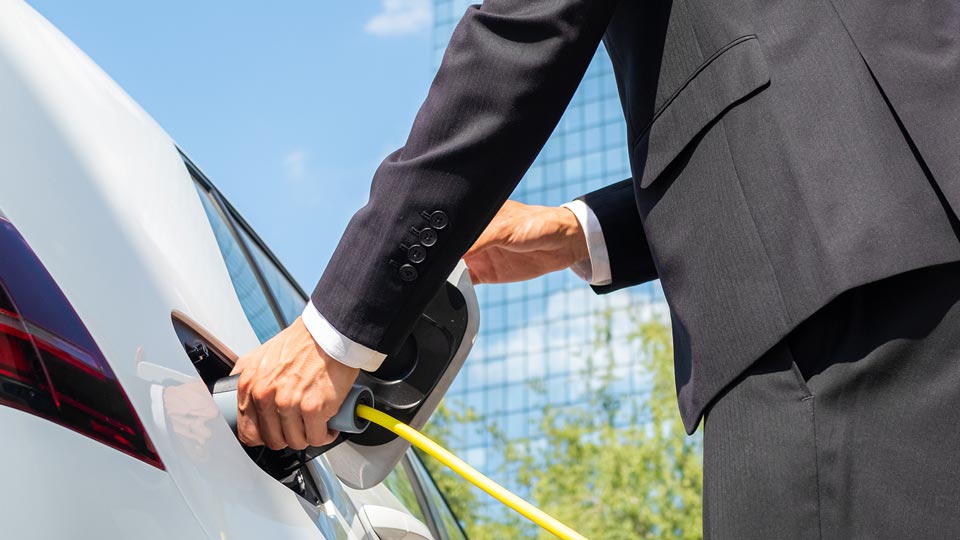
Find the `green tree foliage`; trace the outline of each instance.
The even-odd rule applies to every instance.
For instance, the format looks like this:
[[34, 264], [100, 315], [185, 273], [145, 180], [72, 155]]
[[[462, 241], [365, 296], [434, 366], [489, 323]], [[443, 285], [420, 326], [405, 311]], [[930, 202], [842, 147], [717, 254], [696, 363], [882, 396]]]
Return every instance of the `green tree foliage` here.
[[[545, 407], [537, 435], [529, 441], [506, 441], [493, 426], [489, 428], [520, 483], [530, 487], [530, 501], [592, 539], [623, 539], [692, 540], [701, 538], [702, 443], [699, 434], [687, 438], [677, 411], [673, 373], [673, 351], [669, 327], [658, 321], [636, 323], [627, 338], [629, 349], [614, 346], [609, 312], [598, 327], [596, 347], [582, 380], [589, 390], [589, 399], [575, 407]], [[474, 512], [479, 497], [487, 497], [428, 457], [423, 459], [473, 540], [516, 538], [553, 538], [546, 532], [529, 526], [516, 516], [490, 521]], [[644, 376], [646, 391], [640, 395], [625, 397], [611, 391], [617, 380], [612, 374], [615, 363], [621, 363], [626, 349]], [[443, 406], [429, 426], [428, 434], [444, 443], [449, 440], [451, 422], [483, 422], [470, 411], [453, 412], [454, 405]]]

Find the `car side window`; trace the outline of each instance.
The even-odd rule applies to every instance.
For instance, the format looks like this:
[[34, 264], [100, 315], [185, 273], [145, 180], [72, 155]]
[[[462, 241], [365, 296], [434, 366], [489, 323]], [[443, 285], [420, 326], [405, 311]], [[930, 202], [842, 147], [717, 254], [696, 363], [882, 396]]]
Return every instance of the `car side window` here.
[[241, 228], [239, 232], [255, 263], [259, 268], [270, 291], [276, 300], [280, 312], [285, 323], [289, 325], [300, 315], [306, 304], [302, 293], [283, 272], [251, 237], [247, 231]]
[[431, 476], [415, 453], [410, 452], [408, 462], [421, 488], [429, 510], [433, 517], [433, 521], [438, 531], [440, 538], [444, 540], [468, 540], [456, 517], [442, 494], [434, 482]]
[[418, 500], [416, 491], [404, 467], [399, 464], [387, 477], [383, 483], [388, 489], [401, 503], [406, 508], [417, 518], [423, 523], [428, 523], [421, 506]]
[[235, 290], [245, 314], [259, 339], [262, 343], [280, 331], [280, 326], [264, 291], [260, 286], [253, 268], [249, 263], [237, 238], [218, 207], [213, 201], [209, 192], [200, 185], [196, 185], [202, 204], [212, 228]]

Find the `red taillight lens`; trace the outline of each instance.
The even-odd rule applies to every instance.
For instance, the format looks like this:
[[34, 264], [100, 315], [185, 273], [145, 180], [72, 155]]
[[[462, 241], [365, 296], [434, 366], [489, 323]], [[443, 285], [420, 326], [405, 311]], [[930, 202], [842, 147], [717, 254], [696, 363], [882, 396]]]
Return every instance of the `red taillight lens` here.
[[0, 403], [40, 416], [76, 431], [162, 469], [163, 465], [126, 395], [90, 334], [51, 276], [11, 223], [0, 218]]

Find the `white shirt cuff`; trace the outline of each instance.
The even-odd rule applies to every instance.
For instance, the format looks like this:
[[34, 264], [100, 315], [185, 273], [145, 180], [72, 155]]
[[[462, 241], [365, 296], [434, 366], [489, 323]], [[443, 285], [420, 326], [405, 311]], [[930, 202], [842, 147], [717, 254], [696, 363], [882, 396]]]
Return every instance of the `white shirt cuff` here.
[[348, 366], [370, 372], [375, 371], [381, 366], [387, 355], [353, 341], [342, 334], [328, 322], [310, 301], [305, 308], [301, 316], [302, 321], [318, 345], [329, 355], [336, 360]]
[[592, 285], [599, 286], [612, 284], [612, 276], [609, 258], [600, 222], [593, 210], [584, 202], [579, 199], [562, 205], [575, 215], [586, 237], [589, 260], [580, 261], [571, 266], [571, 270], [582, 279]]

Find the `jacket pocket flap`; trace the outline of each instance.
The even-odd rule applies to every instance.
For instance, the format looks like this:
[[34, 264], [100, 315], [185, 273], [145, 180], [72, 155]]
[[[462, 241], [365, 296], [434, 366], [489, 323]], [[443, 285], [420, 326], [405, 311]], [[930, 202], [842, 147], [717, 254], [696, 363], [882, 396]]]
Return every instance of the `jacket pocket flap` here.
[[635, 156], [642, 160], [645, 152], [646, 158], [640, 185], [645, 188], [652, 184], [677, 156], [701, 131], [733, 105], [770, 81], [768, 68], [755, 35], [748, 35], [737, 39], [722, 48], [701, 65], [696, 71], [666, 102], [655, 115], [653, 120], [634, 145]]

